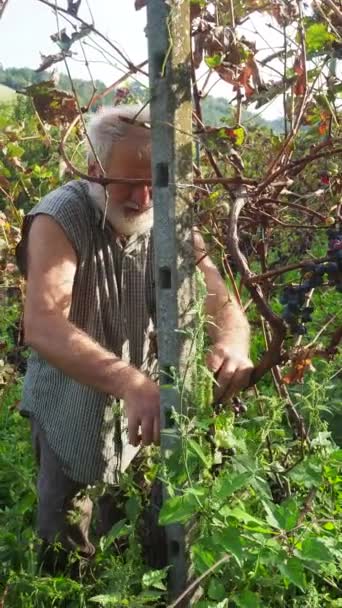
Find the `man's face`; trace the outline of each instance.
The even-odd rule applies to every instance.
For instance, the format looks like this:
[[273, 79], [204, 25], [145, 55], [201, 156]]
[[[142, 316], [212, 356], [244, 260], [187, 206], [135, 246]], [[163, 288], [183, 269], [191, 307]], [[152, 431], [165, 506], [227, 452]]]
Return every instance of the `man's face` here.
[[[107, 188], [108, 198], [107, 218], [113, 226], [118, 234], [129, 236], [133, 234], [147, 232], [153, 225], [153, 210], [150, 186], [143, 182], [139, 184], [109, 184]], [[151, 178], [151, 149], [149, 131], [140, 128], [131, 130], [131, 135], [113, 146], [111, 157], [105, 169], [108, 176], [115, 178], [135, 179], [139, 178], [148, 182]]]

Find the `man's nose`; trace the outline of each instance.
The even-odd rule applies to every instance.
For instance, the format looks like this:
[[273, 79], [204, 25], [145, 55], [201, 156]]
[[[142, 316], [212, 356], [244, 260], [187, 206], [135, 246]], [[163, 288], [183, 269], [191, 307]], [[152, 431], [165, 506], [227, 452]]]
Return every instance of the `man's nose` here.
[[132, 193], [132, 200], [139, 205], [140, 208], [148, 207], [150, 206], [151, 196], [150, 191], [150, 187], [146, 185], [141, 185], [134, 187]]

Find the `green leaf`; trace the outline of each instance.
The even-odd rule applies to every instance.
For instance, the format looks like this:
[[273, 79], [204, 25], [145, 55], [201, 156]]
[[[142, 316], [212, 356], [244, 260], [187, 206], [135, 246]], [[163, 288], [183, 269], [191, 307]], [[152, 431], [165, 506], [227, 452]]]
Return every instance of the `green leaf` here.
[[8, 156], [20, 158], [24, 153], [25, 152], [24, 148], [19, 145], [18, 144], [13, 142], [9, 142], [6, 146], [6, 149]]
[[309, 487], [320, 485], [322, 482], [322, 465], [318, 458], [315, 457], [302, 462], [296, 466], [289, 472], [289, 476], [291, 480], [297, 483], [302, 483], [306, 487], [311, 488]]
[[342, 449], [339, 449], [332, 452], [329, 457], [329, 462], [334, 462], [341, 463], [342, 461]]
[[168, 525], [174, 523], [184, 523], [190, 519], [195, 514], [198, 509], [198, 503], [194, 495], [186, 494], [182, 496], [176, 496], [168, 499], [163, 505], [159, 515], [159, 525]]
[[256, 491], [259, 496], [267, 499], [268, 500], [272, 500], [272, 494], [270, 490], [269, 484], [263, 478], [259, 476], [257, 476], [251, 480], [251, 487]]
[[112, 593], [114, 594], [104, 594], [96, 596], [93, 597], [89, 599], [89, 601], [100, 604], [102, 606], [128, 606], [129, 604], [129, 600], [127, 599], [123, 599], [121, 595], [116, 593]]
[[301, 554], [304, 559], [316, 561], [321, 562], [328, 561], [332, 561], [333, 557], [331, 553], [325, 544], [318, 538], [310, 537], [303, 541]]
[[155, 606], [157, 602], [160, 598], [162, 594], [158, 591], [148, 590], [144, 590], [135, 598], [130, 598], [130, 602], [129, 605], [130, 607], [144, 605]]
[[243, 472], [245, 473], [238, 474], [234, 476], [231, 473], [218, 478], [213, 490], [213, 495], [216, 500], [224, 500], [246, 485], [248, 481], [252, 478], [252, 474], [249, 472]]
[[156, 602], [160, 597], [160, 592], [146, 590], [148, 591], [144, 591], [137, 596], [131, 596], [127, 598], [122, 597], [119, 593], [103, 594], [96, 596], [92, 597], [89, 601], [100, 604], [102, 606], [107, 607], [120, 608], [128, 606], [131, 608], [134, 606], [136, 608], [139, 606], [151, 605], [151, 602]]
[[267, 515], [266, 519], [269, 524], [273, 527], [279, 529], [288, 531], [292, 529], [296, 524], [298, 520], [299, 514], [299, 510], [297, 505], [294, 499], [290, 498], [282, 503], [281, 505], [272, 505], [271, 503], [267, 503], [263, 500], [263, 505]]
[[101, 538], [100, 545], [101, 549], [104, 551], [118, 538], [125, 536], [131, 531], [131, 526], [127, 524], [126, 520], [122, 519], [115, 523], [113, 527], [111, 528], [110, 532]]
[[283, 576], [300, 589], [304, 591], [306, 584], [304, 569], [301, 561], [297, 558], [291, 558], [286, 561], [277, 564], [280, 571]]
[[205, 62], [209, 68], [214, 69], [218, 67], [221, 63], [222, 59], [222, 56], [219, 54], [215, 54], [214, 56], [208, 57], [205, 58]]
[[306, 28], [305, 36], [307, 49], [308, 53], [315, 52], [322, 50], [323, 51], [327, 44], [335, 39], [335, 38], [332, 34], [328, 32], [327, 25], [324, 23], [315, 23]]
[[187, 444], [192, 452], [196, 454], [200, 459], [206, 468], [208, 468], [211, 464], [209, 456], [205, 455], [200, 444], [192, 439], [188, 439]]
[[199, 570], [201, 572], [205, 571], [209, 568], [214, 565], [216, 561], [221, 557], [216, 547], [212, 546], [211, 539], [208, 541], [206, 537], [191, 547], [192, 558], [195, 564], [196, 570]]
[[166, 587], [163, 581], [166, 577], [167, 573], [165, 568], [161, 570], [152, 570], [144, 574], [142, 578], [142, 583], [144, 588], [153, 587], [165, 591]]
[[130, 522], [135, 522], [137, 519], [140, 513], [141, 509], [141, 503], [139, 499], [135, 496], [131, 496], [126, 502], [125, 506], [125, 510], [128, 518]]
[[273, 530], [266, 526], [266, 522], [262, 520], [251, 515], [241, 507], [236, 507], [232, 508], [225, 506], [219, 511], [225, 516], [232, 517], [237, 520], [243, 522], [247, 524], [255, 524], [261, 527], [260, 531], [267, 533], [273, 532]]
[[214, 542], [221, 547], [225, 552], [234, 556], [239, 564], [240, 565], [243, 558], [243, 546], [241, 536], [236, 528], [231, 527], [214, 533], [213, 538]]
[[260, 599], [259, 595], [248, 590], [244, 590], [241, 594], [233, 596], [233, 599], [239, 608], [261, 608]]
[[34, 493], [30, 492], [27, 494], [17, 503], [15, 508], [17, 513], [23, 514], [31, 510], [36, 501], [36, 497]]
[[210, 583], [208, 589], [208, 595], [209, 599], [219, 601], [225, 600], [227, 596], [227, 593], [223, 584], [216, 577], [212, 577], [214, 578], [211, 578]]
[[318, 432], [317, 436], [313, 439], [311, 443], [313, 447], [332, 447], [331, 436], [331, 431], [320, 431], [322, 432]]

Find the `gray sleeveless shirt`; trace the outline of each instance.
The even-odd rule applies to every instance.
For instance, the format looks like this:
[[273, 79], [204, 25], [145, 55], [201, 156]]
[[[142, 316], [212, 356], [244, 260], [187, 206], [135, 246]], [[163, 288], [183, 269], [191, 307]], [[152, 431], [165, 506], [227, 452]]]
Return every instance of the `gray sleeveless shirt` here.
[[[70, 182], [47, 195], [25, 218], [21, 242], [18, 247], [17, 256], [19, 268], [26, 275], [26, 251], [28, 234], [33, 218], [38, 214], [48, 214], [59, 224], [72, 244], [77, 256], [77, 268], [74, 280], [69, 320], [108, 350], [147, 373], [154, 373], [156, 360], [154, 326], [155, 320], [154, 267], [152, 238], [150, 233], [130, 237], [123, 247], [108, 223], [102, 228], [102, 213], [89, 196], [87, 182], [80, 180]], [[117, 482], [118, 475], [128, 464], [136, 452], [136, 448], [128, 445], [122, 409], [111, 396], [79, 383], [51, 365], [36, 352], [32, 350], [25, 377], [21, 413], [35, 417], [44, 430], [49, 444], [59, 460], [65, 473], [75, 481], [90, 484], [100, 481], [111, 483]]]

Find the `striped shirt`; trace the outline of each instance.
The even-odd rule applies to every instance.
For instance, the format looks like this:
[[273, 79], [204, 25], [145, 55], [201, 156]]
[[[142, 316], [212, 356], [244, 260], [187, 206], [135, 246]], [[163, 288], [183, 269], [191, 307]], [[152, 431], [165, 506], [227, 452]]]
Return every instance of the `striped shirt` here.
[[[123, 246], [108, 222], [102, 227], [102, 212], [90, 197], [87, 182], [81, 180], [70, 182], [47, 195], [25, 218], [21, 242], [18, 247], [17, 256], [19, 268], [26, 275], [26, 253], [28, 233], [34, 217], [38, 214], [50, 215], [61, 227], [73, 246], [77, 257], [77, 266], [74, 280], [69, 320], [105, 348], [150, 375], [155, 368], [156, 356], [154, 326], [155, 322], [154, 263], [151, 233], [130, 237]], [[90, 484], [100, 481], [116, 484], [119, 472], [125, 469], [138, 450], [127, 443], [127, 422], [124, 418], [122, 408], [111, 396], [79, 383], [58, 369], [52, 366], [36, 352], [32, 350], [25, 378], [21, 410], [23, 414], [33, 416], [43, 428], [50, 446], [58, 458], [65, 473], [75, 481]]]

